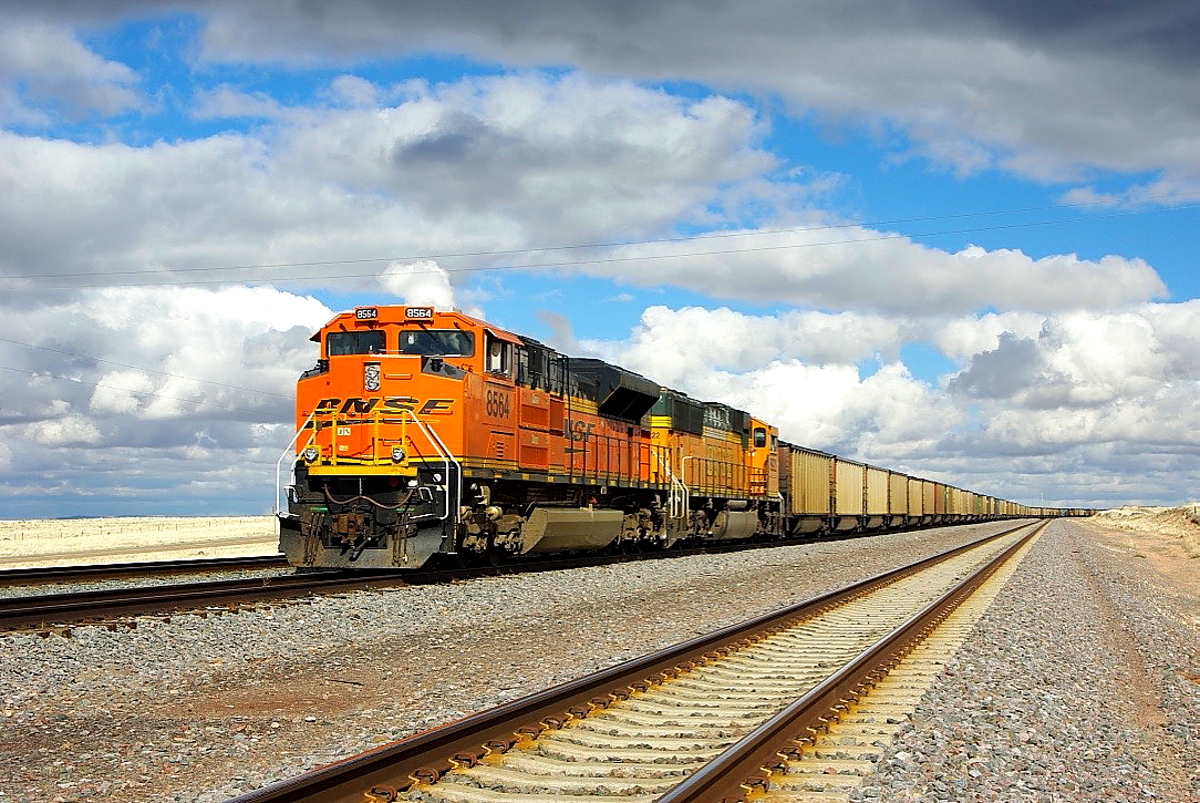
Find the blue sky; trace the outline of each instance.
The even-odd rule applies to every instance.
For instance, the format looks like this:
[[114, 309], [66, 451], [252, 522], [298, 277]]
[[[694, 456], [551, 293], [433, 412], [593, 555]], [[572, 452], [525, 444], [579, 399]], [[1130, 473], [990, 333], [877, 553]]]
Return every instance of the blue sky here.
[[7, 325], [0, 341], [0, 517], [261, 512], [272, 506], [275, 462], [291, 436], [289, 395], [297, 374], [316, 359], [306, 336], [336, 311], [364, 303], [433, 303], [461, 308], [575, 354], [599, 355], [687, 392], [760, 412], [778, 423], [785, 439], [1029, 503], [1080, 505], [1183, 502], [1200, 483], [1200, 277], [1193, 242], [1200, 223], [1200, 112], [1195, 93], [1199, 12], [1185, 1], [1104, 4], [917, 2], [889, 8], [863, 2], [712, 4], [700, 15], [690, 3], [316, 3], [130, 2], [1, 5], [0, 37], [0, 303]]

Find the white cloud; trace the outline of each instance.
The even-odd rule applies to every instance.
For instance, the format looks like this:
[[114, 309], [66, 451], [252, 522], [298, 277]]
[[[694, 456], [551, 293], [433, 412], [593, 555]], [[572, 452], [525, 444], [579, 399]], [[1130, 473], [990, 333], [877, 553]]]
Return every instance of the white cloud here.
[[1110, 309], [1165, 296], [1167, 289], [1156, 272], [1144, 260], [1110, 256], [1088, 261], [1071, 254], [1034, 259], [1017, 250], [970, 247], [951, 253], [914, 243], [909, 239], [855, 227], [840, 231], [800, 229], [791, 232], [759, 234], [753, 232], [683, 245], [666, 243], [631, 246], [618, 250], [623, 260], [584, 269], [639, 285], [669, 283], [703, 292], [713, 297], [817, 307], [871, 309], [911, 315], [959, 315], [988, 307], [1007, 310]]
[[73, 414], [61, 419], [43, 421], [29, 425], [26, 429], [28, 439], [39, 446], [53, 447], [78, 446], [82, 445], [95, 446], [103, 440], [101, 433], [93, 423], [82, 416]]
[[[1033, 409], [1060, 409], [1075, 410], [1137, 401], [1153, 408], [1160, 393], [1180, 383], [1195, 382], [1200, 373], [1200, 301], [1179, 304], [1147, 305], [1124, 312], [1105, 314], [1082, 312], [1045, 318], [1037, 336], [1002, 335], [996, 347], [977, 352], [968, 368], [953, 381], [952, 388], [977, 398], [1002, 400], [1005, 405]], [[1175, 426], [1164, 420], [1163, 427]]]
[[677, 310], [662, 306], [646, 308], [629, 340], [619, 346], [619, 355], [613, 354], [613, 345], [586, 341], [582, 347], [623, 360], [631, 365], [652, 366], [656, 376], [668, 384], [684, 384], [692, 377], [713, 369], [747, 370], [765, 365], [773, 360], [798, 358], [809, 364], [848, 364], [887, 352], [893, 358], [903, 322], [874, 315], [793, 311], [774, 316], [755, 316], [723, 308], [688, 307]]
[[575, 76], [512, 75], [411, 90], [392, 108], [277, 107], [274, 101], [221, 91], [207, 101], [208, 113], [260, 114], [269, 121], [253, 134], [232, 134], [139, 147], [54, 141], [0, 132], [0, 277], [56, 275], [41, 287], [181, 281], [265, 281], [307, 277], [315, 285], [366, 289], [379, 271], [368, 260], [411, 262], [434, 253], [445, 270], [560, 259], [557, 254], [531, 256], [496, 249], [603, 241], [617, 233], [662, 232], [682, 220], [700, 220], [727, 198], [737, 204], [775, 189], [761, 186], [775, 160], [755, 146], [758, 122], [749, 106], [722, 98], [688, 100], [624, 83], [602, 83]]
[[126, 65], [103, 58], [85, 47], [68, 28], [11, 19], [0, 25], [0, 122], [40, 125], [50, 124], [52, 116], [62, 115], [76, 119], [94, 112], [110, 116], [136, 107], [141, 103], [136, 91], [138, 76]]
[[396, 296], [406, 305], [429, 305], [442, 309], [454, 308], [454, 292], [447, 274], [434, 260], [422, 260], [410, 263], [393, 263], [384, 271], [379, 280], [384, 289]]
[[17, 371], [0, 371], [0, 397], [5, 399], [0, 438], [10, 452], [0, 469], [0, 496], [15, 493], [21, 477], [37, 476], [50, 496], [55, 487], [75, 488], [80, 496], [110, 499], [119, 491], [144, 502], [157, 498], [160, 512], [186, 503], [186, 492], [174, 500], [163, 490], [233, 469], [240, 481], [237, 504], [214, 496], [202, 502], [225, 512], [270, 505], [275, 461], [293, 433], [293, 392], [298, 374], [316, 363], [317, 350], [307, 337], [333, 315], [318, 301], [268, 288], [229, 287], [220, 289], [172, 288], [100, 289], [80, 292], [75, 299], [5, 311], [6, 333], [14, 342], [0, 342], [2, 362]]
[[135, 414], [144, 408], [148, 402], [147, 395], [154, 392], [155, 384], [148, 375], [139, 371], [119, 370], [101, 376], [94, 391], [88, 408], [91, 413], [99, 415], [114, 414]]
[[569, 64], [600, 74], [630, 76], [645, 81], [683, 80], [782, 97], [796, 116], [813, 115], [834, 123], [878, 129], [881, 139], [899, 130], [897, 153], [923, 155], [964, 174], [996, 167], [1042, 180], [1078, 177], [1092, 167], [1132, 172], [1164, 169], [1196, 190], [1200, 181], [1200, 121], [1195, 104], [1181, 101], [1194, 95], [1196, 21], [1189, 3], [1111, 4], [1075, 10], [1069, 23], [1051, 24], [1022, 4], [918, 2], [882, 8], [877, 4], [837, 2], [798, 5], [784, 2], [709, 6], [701, 15], [687, 2], [566, 4], [534, 0], [448, 11], [446, 6], [395, 10], [367, 0], [342, 4], [336, 17], [324, 15], [317, 26], [307, 7], [267, 10], [252, 4], [231, 4], [211, 12], [203, 37], [203, 57], [222, 62], [346, 63], [365, 54], [466, 53], [480, 61], [526, 67]]

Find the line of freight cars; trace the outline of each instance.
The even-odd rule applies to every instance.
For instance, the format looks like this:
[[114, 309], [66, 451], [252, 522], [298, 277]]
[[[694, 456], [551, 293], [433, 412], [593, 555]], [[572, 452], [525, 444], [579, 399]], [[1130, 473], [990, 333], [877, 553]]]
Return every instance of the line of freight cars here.
[[1087, 510], [1032, 507], [886, 469], [849, 460], [831, 454], [780, 442], [780, 483], [788, 529], [794, 534], [842, 533], [969, 522], [1003, 518], [1087, 515]]

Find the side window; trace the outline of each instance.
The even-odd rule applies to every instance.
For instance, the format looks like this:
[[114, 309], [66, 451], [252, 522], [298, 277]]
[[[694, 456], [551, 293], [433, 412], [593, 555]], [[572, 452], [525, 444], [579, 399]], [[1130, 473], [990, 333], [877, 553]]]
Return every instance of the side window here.
[[511, 375], [512, 349], [511, 345], [488, 334], [487, 343], [485, 370], [489, 373], [499, 374], [507, 376]]
[[755, 448], [761, 448], [765, 446], [767, 441], [766, 438], [766, 429], [761, 427], [756, 427], [753, 431], [753, 440]]

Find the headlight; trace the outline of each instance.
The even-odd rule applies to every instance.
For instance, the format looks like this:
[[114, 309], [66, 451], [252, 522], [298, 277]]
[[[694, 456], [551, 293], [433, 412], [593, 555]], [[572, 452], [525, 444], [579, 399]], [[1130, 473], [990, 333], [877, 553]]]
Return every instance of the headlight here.
[[318, 448], [314, 446], [309, 446], [304, 449], [302, 455], [305, 460], [310, 463], [316, 461], [320, 455], [320, 452]]
[[392, 448], [390, 457], [392, 461], [398, 463], [403, 461], [407, 455], [405, 451], [400, 445]]

